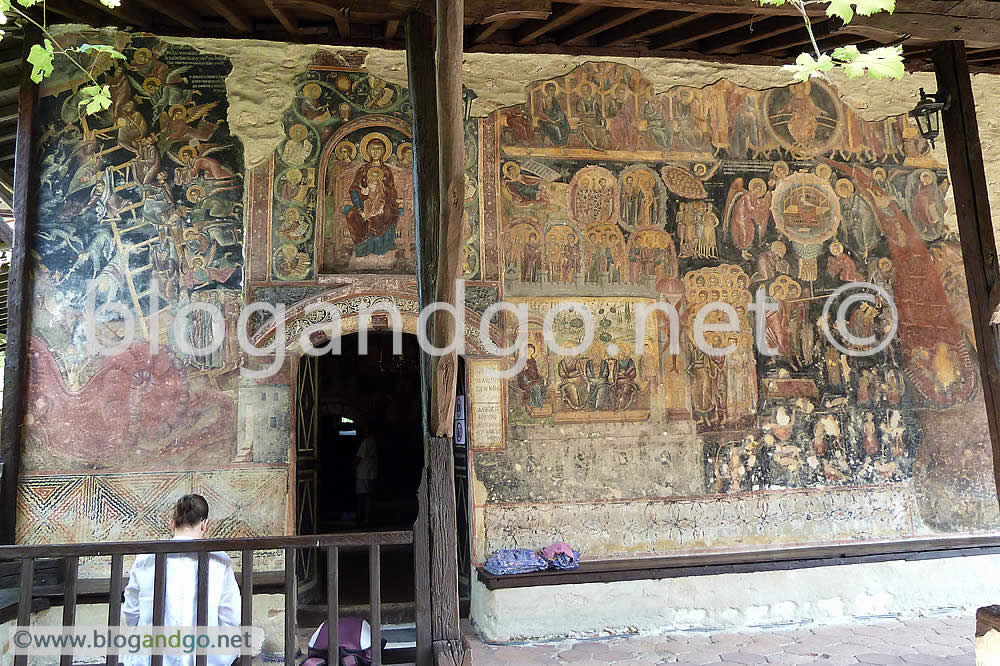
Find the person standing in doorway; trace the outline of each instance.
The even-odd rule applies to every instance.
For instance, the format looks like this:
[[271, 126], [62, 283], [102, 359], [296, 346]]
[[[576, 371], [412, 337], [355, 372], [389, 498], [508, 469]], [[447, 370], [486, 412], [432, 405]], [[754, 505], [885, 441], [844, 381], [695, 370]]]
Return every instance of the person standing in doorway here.
[[360, 525], [367, 526], [371, 523], [373, 502], [372, 490], [378, 475], [378, 466], [377, 445], [374, 437], [369, 430], [362, 439], [355, 457], [356, 481], [356, 492], [358, 504], [358, 516]]

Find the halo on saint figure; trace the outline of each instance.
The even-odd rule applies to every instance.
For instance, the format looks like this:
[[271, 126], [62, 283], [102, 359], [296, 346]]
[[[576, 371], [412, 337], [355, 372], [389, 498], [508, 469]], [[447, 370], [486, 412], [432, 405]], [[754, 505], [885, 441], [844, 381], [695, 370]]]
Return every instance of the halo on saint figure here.
[[832, 170], [830, 166], [825, 164], [821, 164], [816, 167], [815, 172], [817, 176], [826, 180], [830, 178], [832, 174]]
[[408, 164], [412, 162], [412, 144], [409, 142], [403, 142], [397, 147], [396, 154], [397, 158], [403, 163]]
[[369, 183], [381, 181], [384, 177], [384, 173], [382, 169], [377, 167], [373, 167], [368, 170], [367, 177]]
[[703, 163], [698, 163], [694, 165], [693, 169], [695, 176], [702, 177], [706, 175], [708, 171], [707, 165]]
[[517, 180], [520, 176], [520, 168], [518, 162], [510, 161], [504, 164], [502, 168], [503, 175], [510, 180]]
[[882, 167], [876, 167], [872, 172], [873, 176], [876, 181], [884, 181], [887, 176], [886, 170]]
[[302, 179], [302, 171], [299, 169], [289, 169], [285, 174], [285, 178], [287, 182], [294, 185], [299, 183]]
[[176, 104], [169, 107], [168, 113], [168, 117], [172, 119], [179, 118], [185, 118], [187, 114], [187, 110], [185, 106], [178, 104]]
[[163, 85], [159, 78], [155, 77], [149, 77], [144, 80], [142, 86], [144, 91], [149, 92], [153, 89], [158, 89]]
[[748, 189], [755, 197], [760, 198], [764, 197], [767, 191], [767, 186], [764, 180], [760, 178], [752, 178], [748, 185]]
[[354, 143], [345, 140], [338, 143], [335, 149], [335, 154], [340, 161], [353, 161], [357, 154], [357, 148]]
[[201, 268], [204, 268], [205, 264], [205, 259], [200, 256], [196, 256], [191, 259], [190, 266], [192, 269], [197, 270]]
[[919, 177], [921, 182], [926, 185], [931, 185], [934, 181], [934, 174], [930, 171], [926, 170], [921, 172]]
[[203, 199], [205, 195], [205, 190], [202, 186], [196, 185], [191, 186], [186, 193], [186, 198], [193, 203], [197, 203]]
[[302, 141], [308, 136], [308, 129], [303, 123], [296, 123], [289, 128], [288, 133], [289, 138], [295, 141]]
[[371, 144], [376, 141], [382, 143], [384, 149], [382, 161], [387, 156], [392, 154], [392, 144], [388, 137], [384, 134], [379, 132], [371, 132], [364, 137], [360, 143], [360, 151], [363, 158], [366, 162], [371, 162], [370, 151]]
[[789, 164], [783, 161], [779, 161], [773, 164], [773, 171], [776, 176], [780, 179], [786, 177], [790, 172]]
[[133, 61], [136, 62], [140, 60], [140, 55], [145, 62], [149, 62], [152, 58], [152, 54], [150, 49], [142, 47], [142, 48], [136, 49], [133, 55]]
[[322, 93], [322, 88], [318, 83], [312, 82], [306, 84], [302, 89], [302, 96], [307, 99], [314, 101], [320, 97]]
[[835, 190], [838, 196], [845, 198], [851, 196], [856, 191], [853, 182], [847, 178], [840, 178], [835, 185]]
[[184, 146], [178, 151], [178, 155], [184, 162], [186, 157], [190, 157], [193, 159], [197, 157], [198, 153], [196, 148], [192, 146]]

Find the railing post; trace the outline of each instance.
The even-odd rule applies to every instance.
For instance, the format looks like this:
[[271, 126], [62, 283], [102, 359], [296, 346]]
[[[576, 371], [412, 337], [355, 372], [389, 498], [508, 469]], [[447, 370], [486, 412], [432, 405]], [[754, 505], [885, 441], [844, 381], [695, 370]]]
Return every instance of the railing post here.
[[[241, 564], [241, 625], [250, 627], [253, 623], [253, 550], [248, 549], [242, 551]], [[251, 666], [252, 656], [245, 651], [240, 658], [241, 666]]]
[[[154, 556], [154, 580], [153, 603], [153, 627], [162, 627], [164, 623], [166, 592], [166, 573], [167, 553], [156, 553]], [[163, 658], [162, 654], [155, 654], [151, 656], [150, 666], [162, 666]]]
[[[18, 599], [18, 609], [17, 626], [22, 627], [29, 627], [30, 625], [32, 602], [32, 590], [34, 571], [34, 558], [25, 556], [22, 560], [20, 587]], [[27, 655], [23, 654], [19, 654], [14, 657], [13, 666], [26, 666], [27, 662]]]
[[[208, 592], [210, 557], [209, 551], [200, 551], [198, 555], [197, 588], [197, 618], [196, 623], [198, 627], [206, 627], [208, 620]], [[207, 666], [207, 654], [202, 650], [196, 648], [196, 666]]]
[[333, 655], [339, 655], [339, 548], [335, 546], [327, 546], [327, 597], [328, 653], [328, 663], [335, 663], [338, 658]]
[[285, 658], [285, 666], [295, 666], [296, 647], [296, 622], [297, 602], [296, 579], [296, 555], [295, 548], [288, 547], [284, 548], [285, 570], [284, 582], [285, 604], [284, 648]]
[[[122, 598], [123, 560], [123, 555], [116, 554], [111, 557], [111, 571], [109, 585], [109, 600], [108, 623], [110, 627], [120, 627], [120, 622]], [[109, 643], [109, 650], [106, 659], [106, 666], [117, 666], [119, 660], [116, 652]]]
[[[72, 634], [76, 618], [76, 604], [79, 562], [79, 556], [70, 556], [65, 559], [65, 577], [63, 587], [63, 635]], [[72, 646], [68, 645], [66, 652], [60, 656], [60, 666], [72, 666], [73, 662]]]
[[381, 643], [381, 612], [380, 563], [380, 547], [377, 543], [369, 546], [370, 584], [371, 645], [372, 661], [372, 666], [381, 666], [382, 662]]

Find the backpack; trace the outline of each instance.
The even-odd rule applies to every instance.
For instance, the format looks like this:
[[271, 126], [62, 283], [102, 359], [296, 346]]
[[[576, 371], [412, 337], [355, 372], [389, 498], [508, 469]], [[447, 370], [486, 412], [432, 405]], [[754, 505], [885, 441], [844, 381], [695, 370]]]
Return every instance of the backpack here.
[[[338, 660], [329, 666], [370, 666], [372, 662], [371, 655], [371, 629], [369, 623], [361, 618], [350, 616], [338, 618]], [[302, 666], [325, 666], [329, 663], [329, 636], [327, 623], [323, 622], [310, 639], [308, 647], [308, 657]], [[386, 640], [382, 638], [381, 647], [386, 646]]]

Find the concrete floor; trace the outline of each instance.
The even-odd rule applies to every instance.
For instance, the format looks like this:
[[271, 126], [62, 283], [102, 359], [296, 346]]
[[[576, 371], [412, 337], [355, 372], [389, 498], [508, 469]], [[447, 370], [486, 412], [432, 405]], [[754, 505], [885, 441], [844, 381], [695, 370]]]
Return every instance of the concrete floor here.
[[687, 632], [553, 643], [497, 646], [485, 644], [471, 633], [475, 666], [500, 666], [530, 664], [568, 663], [594, 665], [623, 664], [638, 666], [658, 664], [683, 664], [693, 666], [705, 664], [827, 664], [831, 666], [852, 664], [910, 664], [975, 666], [974, 647], [975, 620], [971, 613], [966, 616], [942, 616], [791, 628], [764, 629], [742, 632]]

